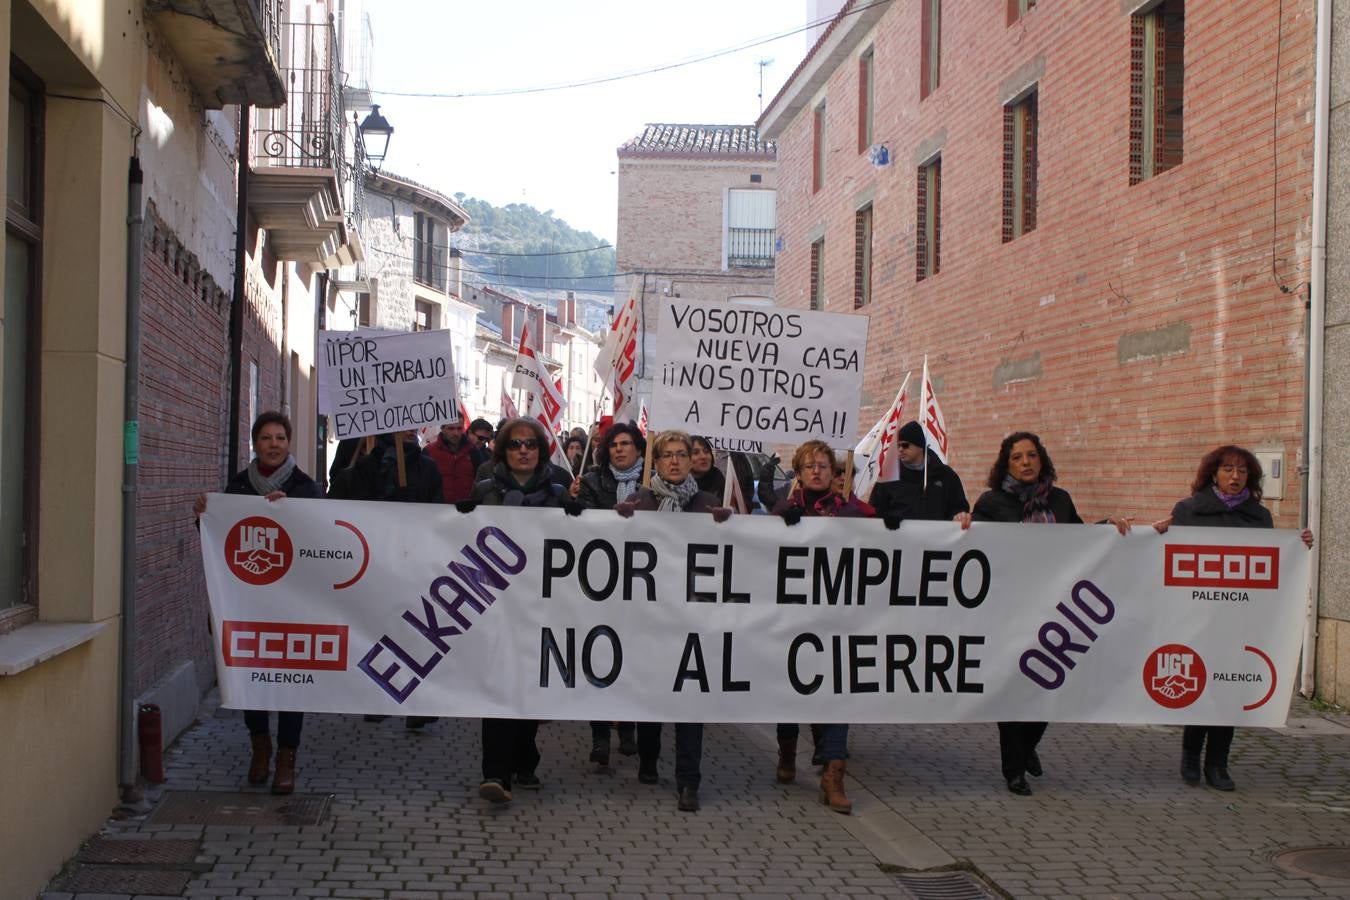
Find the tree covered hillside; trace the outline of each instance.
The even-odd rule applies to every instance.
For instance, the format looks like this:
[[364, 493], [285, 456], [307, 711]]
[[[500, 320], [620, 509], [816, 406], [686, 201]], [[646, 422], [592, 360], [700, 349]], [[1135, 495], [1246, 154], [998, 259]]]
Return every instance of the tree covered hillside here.
[[552, 210], [542, 212], [529, 205], [515, 203], [500, 207], [458, 192], [454, 197], [470, 216], [470, 223], [456, 234], [453, 241], [465, 255], [466, 280], [540, 289], [568, 289], [578, 291], [607, 291], [612, 285], [601, 276], [613, 275], [615, 267], [615, 253], [609, 242], [589, 232], [578, 231], [554, 215]]

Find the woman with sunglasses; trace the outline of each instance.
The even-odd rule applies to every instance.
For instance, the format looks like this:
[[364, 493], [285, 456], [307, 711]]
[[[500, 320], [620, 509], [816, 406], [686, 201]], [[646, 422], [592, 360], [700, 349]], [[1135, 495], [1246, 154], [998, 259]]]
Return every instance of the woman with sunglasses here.
[[[845, 496], [835, 488], [835, 472], [840, 467], [833, 449], [823, 441], [810, 440], [797, 447], [792, 462], [797, 484], [774, 508], [774, 514], [780, 515], [788, 525], [796, 525], [803, 516], [846, 517], [868, 517], [872, 512], [851, 493]], [[811, 726], [816, 750], [812, 760], [823, 765], [818, 799], [836, 813], [851, 814], [851, 805], [844, 788], [846, 772], [848, 724], [816, 724]], [[792, 783], [796, 776], [796, 752], [799, 727], [796, 723], [780, 723], [777, 728], [779, 755], [775, 773], [778, 783]]]
[[[1191, 485], [1191, 496], [1176, 503], [1170, 516], [1152, 525], [1157, 532], [1165, 533], [1171, 525], [1190, 526], [1256, 528], [1273, 528], [1272, 514], [1261, 504], [1263, 473], [1259, 461], [1249, 450], [1233, 445], [1223, 445], [1209, 452], [1201, 461]], [[1228, 771], [1228, 758], [1235, 731], [1232, 726], [1186, 725], [1183, 730], [1183, 750], [1180, 770], [1183, 781], [1190, 786], [1198, 785], [1201, 779], [1201, 752], [1204, 751], [1203, 778], [1208, 785], [1220, 791], [1234, 791], [1236, 786]], [[1304, 529], [1301, 537], [1310, 550], [1313, 543], [1312, 531]]]
[[906, 520], [951, 521], [970, 509], [961, 480], [954, 470], [939, 460], [934, 452], [927, 449], [923, 430], [917, 421], [909, 421], [899, 429], [896, 446], [899, 463], [899, 480], [876, 483], [869, 499], [878, 516], [890, 520]]
[[[718, 498], [701, 490], [691, 471], [692, 439], [682, 431], [666, 431], [656, 437], [653, 446], [655, 465], [649, 488], [641, 488], [614, 508], [622, 515], [630, 517], [635, 509], [667, 512], [708, 512], [719, 522], [727, 518], [730, 511], [718, 506]], [[675, 770], [678, 808], [683, 811], [697, 811], [700, 805], [698, 791], [701, 783], [702, 723], [675, 723]], [[639, 782], [655, 785], [659, 779], [657, 764], [660, 748], [661, 723], [639, 723], [637, 727], [639, 758]]]
[[[458, 507], [466, 513], [476, 504], [534, 507], [560, 507], [566, 487], [552, 479], [548, 455], [549, 435], [538, 421], [530, 418], [512, 418], [503, 423], [494, 442], [492, 477], [476, 483], [473, 502]], [[482, 719], [482, 782], [479, 788], [479, 796], [494, 803], [506, 803], [512, 799], [512, 783], [526, 789], [540, 789], [541, 783], [535, 771], [541, 758], [536, 742], [539, 721], [520, 719]]]

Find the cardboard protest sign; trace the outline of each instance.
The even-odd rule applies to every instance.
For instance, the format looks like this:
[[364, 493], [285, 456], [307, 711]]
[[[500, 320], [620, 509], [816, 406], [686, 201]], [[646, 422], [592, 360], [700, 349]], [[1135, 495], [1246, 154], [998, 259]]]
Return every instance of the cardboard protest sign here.
[[662, 364], [655, 381], [651, 415], [653, 427], [659, 430], [675, 428], [697, 434], [775, 443], [798, 443], [811, 439], [822, 439], [834, 447], [851, 449], [855, 443], [868, 322], [865, 316], [673, 300], [662, 305], [657, 352]]
[[390, 333], [321, 331], [318, 374], [320, 412], [329, 416], [334, 436], [339, 439], [429, 427], [460, 420], [460, 404], [448, 330]]

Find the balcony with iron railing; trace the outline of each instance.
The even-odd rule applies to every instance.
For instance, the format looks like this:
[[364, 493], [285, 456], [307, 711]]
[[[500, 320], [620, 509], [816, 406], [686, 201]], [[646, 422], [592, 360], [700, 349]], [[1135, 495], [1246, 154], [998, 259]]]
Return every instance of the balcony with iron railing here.
[[775, 264], [774, 256], [776, 237], [776, 228], [742, 228], [730, 227], [727, 233], [727, 266], [734, 268], [772, 268]]
[[346, 126], [342, 113], [342, 71], [336, 30], [330, 21], [284, 23], [281, 32], [282, 75], [288, 100], [280, 108], [255, 111], [251, 132], [251, 172], [248, 196], [250, 210], [259, 225], [268, 230], [270, 243], [280, 259], [317, 263], [325, 267], [350, 265], [362, 256], [355, 231], [349, 227], [344, 202], [353, 171], [346, 157]]
[[282, 0], [147, 0], [145, 7], [147, 15], [174, 54], [206, 108], [217, 109], [236, 104], [275, 108], [287, 100], [279, 67]]

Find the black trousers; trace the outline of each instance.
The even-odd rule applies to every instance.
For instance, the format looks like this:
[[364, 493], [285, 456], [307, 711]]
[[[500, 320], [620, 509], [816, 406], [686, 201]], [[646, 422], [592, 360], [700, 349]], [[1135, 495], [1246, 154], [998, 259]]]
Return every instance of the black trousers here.
[[[298, 748], [303, 721], [303, 712], [278, 712], [277, 745], [282, 748], [294, 749]], [[269, 712], [261, 710], [246, 710], [244, 716], [245, 723], [251, 735], [269, 736]]]
[[1232, 726], [1198, 726], [1188, 725], [1183, 728], [1183, 753], [1199, 758], [1202, 748], [1205, 750], [1204, 765], [1227, 768], [1229, 754], [1235, 731]]
[[1046, 730], [1048, 723], [1042, 722], [998, 722], [1002, 771], [1005, 780], [1011, 780], [1025, 774], [1028, 757], [1034, 751]]
[[[612, 723], [608, 721], [591, 721], [590, 725], [592, 733], [593, 742], [608, 742], [610, 739]], [[634, 728], [634, 723], [627, 723], [621, 722], [616, 724], [621, 739], [626, 732], [632, 732]]]
[[482, 719], [482, 776], [484, 780], [499, 779], [506, 788], [510, 790], [512, 774], [534, 774], [541, 757], [536, 742], [536, 735], [540, 722], [536, 720], [512, 719]]
[[[701, 783], [701, 762], [703, 738], [703, 725], [699, 723], [675, 723], [675, 773], [677, 787], [698, 787]], [[640, 763], [655, 764], [660, 754], [661, 723], [637, 723], [637, 737]]]

